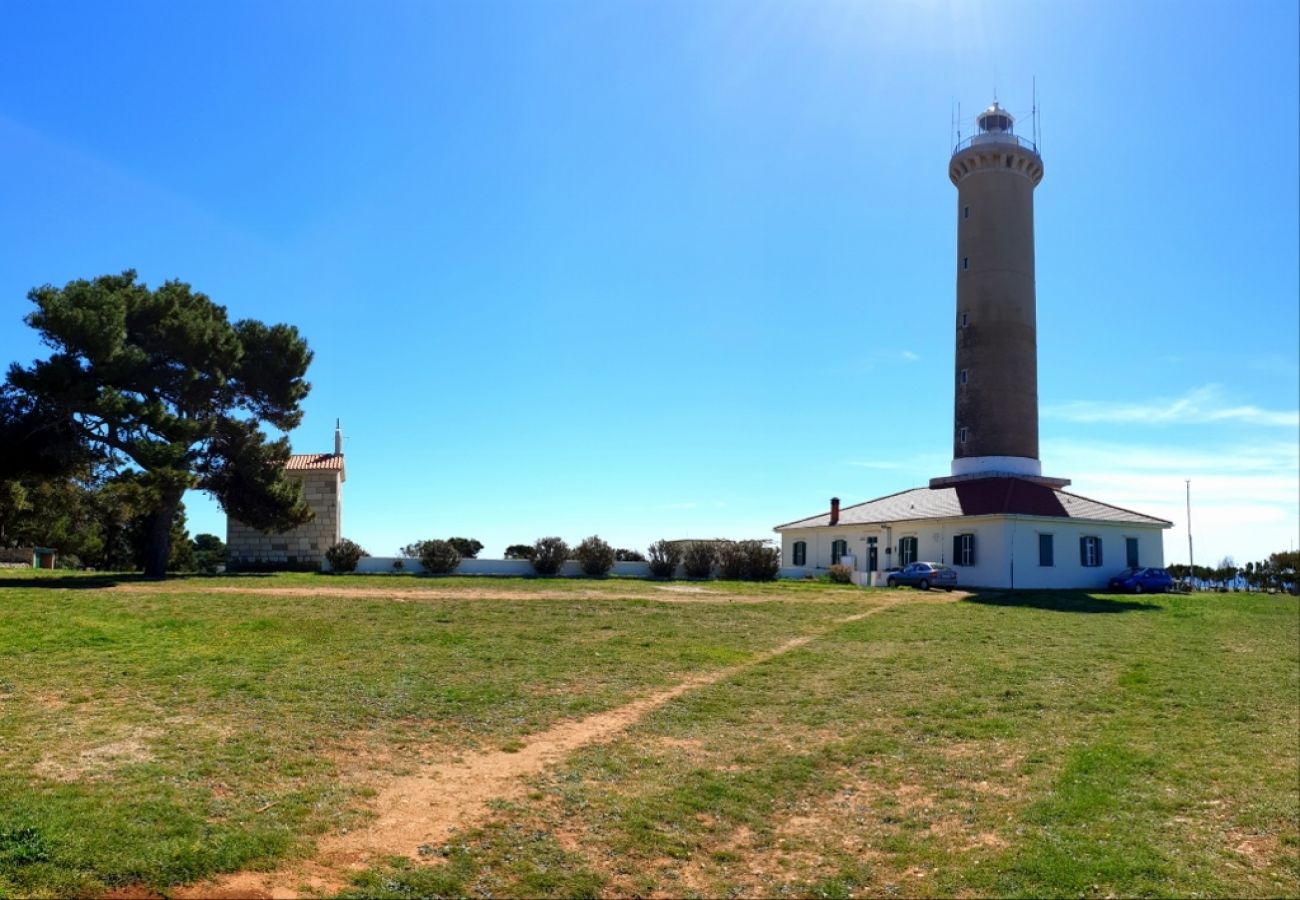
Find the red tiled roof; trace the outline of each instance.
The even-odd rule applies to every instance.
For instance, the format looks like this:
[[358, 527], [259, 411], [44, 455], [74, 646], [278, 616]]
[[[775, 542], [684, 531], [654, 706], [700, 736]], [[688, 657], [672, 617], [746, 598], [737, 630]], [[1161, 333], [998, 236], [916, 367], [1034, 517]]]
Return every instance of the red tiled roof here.
[[[1170, 522], [1067, 492], [1030, 480], [1012, 477], [974, 479], [951, 486], [935, 488], [916, 488], [841, 509], [839, 525], [857, 525], [925, 519], [991, 515], [1013, 515], [1121, 522], [1170, 527]], [[794, 528], [829, 526], [829, 511], [819, 515], [777, 526], [775, 530]]]
[[344, 470], [343, 455], [327, 454], [291, 454], [285, 465], [285, 469], [293, 471], [304, 470]]

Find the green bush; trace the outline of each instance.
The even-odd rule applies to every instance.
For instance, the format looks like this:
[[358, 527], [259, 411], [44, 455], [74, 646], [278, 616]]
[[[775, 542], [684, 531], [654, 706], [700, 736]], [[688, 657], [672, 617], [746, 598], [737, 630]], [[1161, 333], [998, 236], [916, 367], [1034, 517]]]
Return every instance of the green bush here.
[[646, 557], [638, 551], [624, 548], [615, 549], [615, 561], [646, 562]]
[[553, 576], [558, 574], [563, 564], [569, 558], [569, 547], [561, 538], [552, 536], [538, 539], [533, 546], [534, 555], [532, 559], [532, 565], [537, 574], [545, 576]]
[[515, 544], [507, 547], [504, 554], [504, 559], [514, 559], [531, 560], [535, 558], [536, 551], [533, 545]]
[[776, 579], [780, 570], [780, 549], [761, 541], [745, 541], [746, 553], [746, 579], [756, 581], [771, 581]]
[[447, 539], [447, 543], [451, 545], [458, 553], [461, 558], [474, 559], [484, 546], [479, 540], [460, 537], [452, 537]]
[[345, 573], [355, 571], [361, 558], [370, 556], [358, 543], [345, 538], [326, 550], [325, 557], [333, 573]]
[[648, 548], [650, 572], [653, 576], [661, 578], [673, 578], [682, 559], [682, 552], [681, 547], [663, 540], [659, 540]]
[[717, 549], [718, 578], [729, 580], [768, 581], [775, 579], [779, 573], [780, 563], [779, 550], [763, 541], [751, 540], [725, 543]]
[[717, 553], [713, 544], [699, 541], [687, 543], [682, 553], [682, 562], [687, 576], [691, 578], [703, 579], [711, 576]]
[[457, 568], [461, 560], [462, 556], [454, 545], [448, 541], [438, 540], [419, 541], [419, 557], [421, 564], [428, 574], [449, 574]]
[[744, 578], [747, 560], [747, 554], [742, 542], [728, 542], [717, 547], [715, 557], [718, 570], [718, 578], [726, 580], [740, 580]]
[[607, 576], [615, 561], [615, 552], [614, 548], [598, 536], [594, 535], [583, 540], [578, 546], [574, 554], [584, 573], [590, 577], [603, 577]]
[[834, 583], [844, 584], [848, 584], [852, 583], [852, 570], [849, 566], [841, 564], [835, 564], [830, 567], [828, 575], [829, 580]]

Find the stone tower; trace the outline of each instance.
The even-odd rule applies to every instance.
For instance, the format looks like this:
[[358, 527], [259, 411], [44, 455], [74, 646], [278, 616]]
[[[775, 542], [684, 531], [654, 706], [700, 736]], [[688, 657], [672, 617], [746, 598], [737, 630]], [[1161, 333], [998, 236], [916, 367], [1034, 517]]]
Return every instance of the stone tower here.
[[227, 567], [229, 571], [250, 570], [267, 570], [320, 569], [326, 551], [341, 539], [342, 485], [346, 481], [341, 424], [336, 422], [333, 454], [291, 454], [285, 465], [286, 475], [302, 484], [305, 500], [315, 514], [313, 520], [284, 533], [263, 532], [227, 516]]
[[1033, 193], [1043, 176], [1043, 164], [1035, 144], [1013, 133], [1014, 118], [996, 102], [977, 116], [977, 134], [957, 144], [950, 161], [949, 177], [958, 190], [956, 274], [956, 357], [952, 477], [1003, 475], [1041, 477], [1038, 434], [1037, 355]]

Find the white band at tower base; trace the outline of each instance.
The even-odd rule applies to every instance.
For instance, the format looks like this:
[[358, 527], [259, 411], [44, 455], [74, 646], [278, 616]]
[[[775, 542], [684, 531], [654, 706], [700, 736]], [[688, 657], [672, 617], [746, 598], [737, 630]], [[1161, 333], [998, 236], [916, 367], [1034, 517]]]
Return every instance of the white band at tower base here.
[[969, 476], [979, 474], [1041, 476], [1041, 464], [1038, 459], [1012, 456], [982, 456], [974, 457], [957, 458], [952, 461], [951, 470], [952, 476]]

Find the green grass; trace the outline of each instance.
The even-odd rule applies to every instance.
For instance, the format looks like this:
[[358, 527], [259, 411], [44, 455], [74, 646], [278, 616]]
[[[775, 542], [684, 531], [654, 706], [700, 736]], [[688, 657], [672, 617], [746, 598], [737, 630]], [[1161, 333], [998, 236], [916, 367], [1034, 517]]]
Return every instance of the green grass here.
[[[615, 741], [586, 748], [534, 780], [528, 798], [496, 807], [490, 818], [413, 861], [377, 867], [358, 876], [351, 896], [851, 895], [1289, 895], [1300, 889], [1297, 770], [1300, 765], [1300, 619], [1295, 598], [1227, 595], [1125, 599], [1077, 594], [982, 595], [955, 604], [823, 584], [703, 585], [713, 603], [679, 603], [647, 582], [305, 575], [189, 580], [152, 587], [117, 578], [61, 579], [44, 574], [5, 579], [0, 597], [0, 895], [81, 895], [138, 882], [158, 889], [310, 853], [314, 835], [363, 824], [370, 768], [394, 773], [477, 750], [518, 750], [549, 723], [600, 711], [693, 674], [741, 663], [798, 635], [826, 632], [814, 641], [660, 707]], [[239, 585], [303, 590], [382, 589], [395, 599], [212, 592]], [[833, 624], [893, 595], [910, 602], [853, 623]], [[437, 589], [466, 597], [431, 599], [409, 593]], [[551, 599], [490, 599], [544, 590]]]

